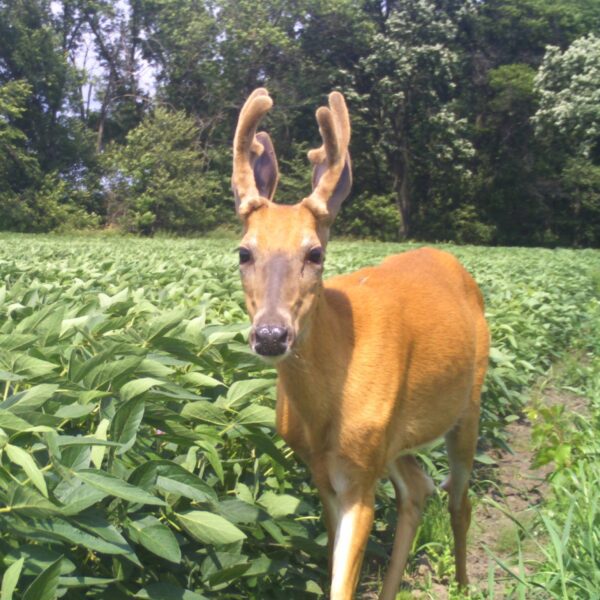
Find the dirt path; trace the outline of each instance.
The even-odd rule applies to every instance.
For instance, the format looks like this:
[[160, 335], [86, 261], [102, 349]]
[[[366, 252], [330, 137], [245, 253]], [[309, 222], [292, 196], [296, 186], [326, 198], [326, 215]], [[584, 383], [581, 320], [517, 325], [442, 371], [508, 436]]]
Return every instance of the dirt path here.
[[[538, 468], [533, 466], [534, 455], [531, 438], [532, 424], [524, 417], [506, 426], [507, 440], [512, 452], [495, 449], [490, 450], [487, 454], [495, 463], [494, 467], [486, 466], [476, 472], [475, 479], [479, 481], [479, 498], [473, 511], [468, 543], [468, 571], [474, 597], [507, 600], [512, 597], [504, 591], [513, 587], [514, 579], [501, 568], [490, 554], [491, 553], [508, 568], [518, 574], [517, 557], [519, 546], [525, 563], [525, 573], [530, 572], [526, 562], [543, 558], [531, 536], [524, 536], [522, 529], [527, 530], [533, 526], [537, 507], [544, 499], [549, 489], [546, 478], [553, 468], [551, 464]], [[448, 577], [440, 578], [424, 555], [415, 571], [404, 575], [402, 599], [411, 597], [426, 600], [449, 600], [449, 583]], [[586, 403], [584, 399], [569, 392], [548, 387], [539, 391], [539, 401], [544, 405], [565, 404], [569, 410], [586, 413]], [[377, 600], [381, 581], [364, 581], [358, 596], [361, 600]], [[492, 597], [488, 589], [489, 568], [494, 568], [494, 592]], [[541, 589], [534, 600], [542, 600], [546, 597]], [[484, 479], [489, 484], [486, 489]]]
[[[536, 506], [542, 502], [548, 490], [546, 478], [553, 468], [550, 464], [536, 469], [532, 463], [534, 458], [531, 441], [531, 423], [525, 418], [507, 425], [508, 442], [513, 452], [493, 450], [487, 454], [496, 462], [491, 479], [492, 483], [473, 511], [472, 525], [469, 533], [468, 556], [468, 566], [470, 581], [473, 587], [488, 597], [488, 573], [492, 562], [495, 575], [494, 600], [503, 600], [507, 597], [504, 592], [506, 580], [511, 578], [490, 556], [490, 551], [506, 566], [518, 572], [515, 562], [520, 536], [520, 526], [528, 529], [533, 523]], [[563, 403], [575, 411], [585, 410], [585, 400], [567, 392], [547, 388], [543, 393], [542, 402], [547, 405]], [[427, 565], [423, 565], [419, 570], [419, 579], [430, 573], [433, 585], [427, 594], [416, 592], [413, 597], [430, 598], [444, 600], [448, 598], [448, 582], [437, 580]], [[520, 548], [526, 561], [541, 557], [535, 544], [524, 542]]]

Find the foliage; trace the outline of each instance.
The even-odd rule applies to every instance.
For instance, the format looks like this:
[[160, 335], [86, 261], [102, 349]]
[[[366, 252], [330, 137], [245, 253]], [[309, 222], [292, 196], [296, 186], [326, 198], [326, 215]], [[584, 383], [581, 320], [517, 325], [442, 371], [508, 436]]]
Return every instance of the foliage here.
[[567, 230], [575, 233], [575, 243], [593, 245], [599, 243], [598, 230], [600, 223], [600, 108], [600, 38], [591, 35], [575, 40], [571, 46], [562, 53], [558, 47], [549, 47], [535, 80], [535, 88], [540, 98], [538, 109], [532, 119], [536, 128], [536, 135], [553, 150], [557, 172], [556, 177], [565, 197], [571, 199], [561, 211], [561, 233]]
[[557, 47], [549, 47], [535, 79], [535, 88], [540, 97], [539, 106], [533, 119], [539, 135], [554, 138], [556, 143], [565, 144], [576, 154], [582, 154], [588, 159], [600, 152], [596, 147], [600, 145], [600, 38], [591, 35], [575, 40], [569, 48], [563, 52]]
[[335, 225], [335, 231], [347, 235], [363, 238], [372, 238], [387, 241], [393, 241], [397, 239], [401, 221], [400, 215], [397, 210], [393, 198], [389, 196], [378, 195], [372, 196], [364, 195], [357, 197], [353, 197], [345, 204], [342, 217]]
[[[327, 582], [325, 541], [317, 497], [304, 471], [274, 432], [274, 372], [251, 354], [247, 345], [248, 328], [235, 261], [235, 240], [195, 240], [82, 237], [36, 237], [3, 234], [0, 246], [0, 503], [0, 559], [5, 569], [2, 592], [15, 589], [13, 599], [38, 597], [41, 589], [51, 598], [66, 591], [69, 598], [181, 597], [198, 598], [279, 598], [320, 596]], [[598, 251], [451, 248], [481, 282], [494, 341], [482, 415], [482, 439], [501, 442], [503, 425], [521, 408], [525, 390], [581, 327], [580, 309], [595, 293], [589, 267], [600, 267]], [[337, 273], [377, 262], [384, 256], [408, 246], [333, 242], [328, 253], [328, 273]], [[383, 562], [388, 555], [394, 501], [391, 485], [381, 485], [369, 561]], [[448, 471], [439, 446], [423, 457], [437, 480]]]
[[111, 202], [109, 218], [123, 225], [127, 230], [150, 235], [158, 230], [180, 231], [204, 231], [214, 226], [220, 205], [224, 204], [213, 179], [204, 169], [205, 158], [198, 147], [199, 132], [193, 120], [180, 112], [170, 112], [160, 107], [127, 135], [127, 143], [123, 146], [115, 144], [109, 149], [104, 157], [107, 175], [107, 186], [110, 190]]
[[[127, 229], [149, 234], [163, 227], [180, 232], [203, 232], [232, 221], [229, 185], [232, 132], [243, 100], [257, 86], [268, 86], [276, 105], [263, 124], [272, 134], [282, 165], [292, 169], [281, 178], [284, 201], [295, 196], [309, 176], [304, 150], [319, 143], [314, 112], [333, 88], [343, 91], [349, 102], [353, 128], [354, 201], [350, 214], [340, 213], [339, 230], [391, 240], [393, 226], [399, 238], [520, 245], [596, 246], [600, 235], [598, 200], [598, 145], [593, 133], [597, 111], [597, 35], [600, 25], [600, 4], [594, 0], [451, 0], [400, 0], [393, 2], [353, 0], [265, 0], [259, 4], [245, 0], [18, 0], [0, 2], [0, 86], [13, 86], [4, 101], [20, 108], [9, 120], [13, 148], [20, 148], [15, 169], [10, 161], [0, 168], [1, 228], [38, 230], [56, 221], [43, 216], [55, 212], [42, 188], [47, 177], [55, 177], [69, 185], [69, 203], [107, 224], [126, 213]], [[181, 207], [155, 218], [151, 204], [168, 202], [144, 191], [141, 199], [115, 196], [116, 164], [110, 159], [134, 131], [147, 127], [160, 108], [193, 119], [201, 161], [189, 163], [200, 183], [196, 195], [174, 180], [180, 172], [170, 167], [155, 182], [167, 196], [177, 195]], [[31, 224], [5, 207], [33, 206]], [[394, 198], [396, 214], [389, 208], [385, 217], [376, 206], [377, 198]], [[120, 190], [134, 191], [123, 179]]]
[[469, 171], [466, 162], [472, 155], [471, 145], [462, 134], [461, 124], [449, 104], [455, 93], [458, 56], [451, 46], [456, 33], [456, 25], [449, 14], [437, 8], [436, 3], [422, 0], [407, 0], [395, 4], [386, 21], [384, 30], [374, 36], [370, 53], [361, 60], [362, 78], [358, 79], [353, 98], [361, 111], [375, 116], [376, 120], [370, 120], [367, 132], [372, 143], [381, 145], [391, 180], [391, 184], [402, 219], [401, 230], [403, 237], [412, 236], [425, 228], [427, 209], [444, 188], [443, 196], [446, 204], [451, 204], [453, 194], [461, 194], [461, 178]]

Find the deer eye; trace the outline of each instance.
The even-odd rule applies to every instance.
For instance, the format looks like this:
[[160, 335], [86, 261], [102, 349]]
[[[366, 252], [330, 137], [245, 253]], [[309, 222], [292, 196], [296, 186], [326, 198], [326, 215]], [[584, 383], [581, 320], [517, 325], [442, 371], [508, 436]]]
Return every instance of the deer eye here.
[[319, 265], [323, 263], [324, 255], [323, 249], [320, 247], [315, 247], [310, 250], [307, 255], [307, 260], [312, 263]]
[[239, 262], [240, 264], [244, 264], [250, 262], [252, 258], [252, 254], [251, 254], [250, 250], [244, 247], [240, 247], [238, 250], [239, 254]]

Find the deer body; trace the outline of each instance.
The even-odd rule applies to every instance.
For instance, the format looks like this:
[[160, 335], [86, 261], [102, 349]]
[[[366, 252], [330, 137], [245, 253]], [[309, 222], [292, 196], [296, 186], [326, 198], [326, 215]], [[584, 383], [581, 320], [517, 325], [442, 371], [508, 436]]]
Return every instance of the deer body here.
[[457, 581], [466, 585], [466, 535], [471, 515], [467, 489], [477, 440], [480, 392], [487, 364], [489, 338], [481, 294], [472, 278], [451, 254], [425, 248], [390, 257], [378, 265], [322, 282], [323, 257], [331, 221], [348, 192], [351, 178], [347, 149], [350, 133], [345, 103], [339, 94], [330, 96], [330, 108], [316, 112], [325, 145], [313, 153], [313, 194], [292, 207], [271, 203], [277, 180], [276, 162], [268, 135], [254, 133], [259, 119], [271, 105], [265, 90], [256, 90], [243, 108], [234, 144], [234, 192], [245, 227], [240, 251], [241, 275], [252, 323], [251, 346], [275, 362], [278, 372], [277, 428], [280, 434], [309, 467], [323, 503], [329, 542], [332, 600], [351, 600], [356, 588], [366, 542], [373, 523], [374, 489], [379, 478], [389, 476], [396, 490], [398, 514], [393, 552], [381, 595], [384, 600], [394, 600], [425, 500], [434, 488], [409, 451], [445, 435], [451, 468], [447, 486], [454, 537]]

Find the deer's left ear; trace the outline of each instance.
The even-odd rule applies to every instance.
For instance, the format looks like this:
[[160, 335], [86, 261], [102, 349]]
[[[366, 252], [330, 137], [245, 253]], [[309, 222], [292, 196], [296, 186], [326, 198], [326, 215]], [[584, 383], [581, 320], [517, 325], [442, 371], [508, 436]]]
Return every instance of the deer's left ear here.
[[272, 200], [278, 183], [279, 176], [277, 159], [271, 139], [268, 133], [264, 132], [260, 132], [256, 134], [255, 139], [263, 148], [262, 153], [258, 156], [254, 162], [253, 167], [254, 176], [257, 188], [260, 196]]
[[[329, 217], [333, 220], [337, 214], [343, 202], [350, 193], [352, 185], [352, 176], [351, 161], [349, 153], [347, 153], [343, 169], [339, 178], [332, 191], [328, 193], [327, 210]], [[312, 184], [313, 190], [318, 187], [319, 182], [321, 178], [328, 169], [326, 162], [314, 164], [312, 178]]]

